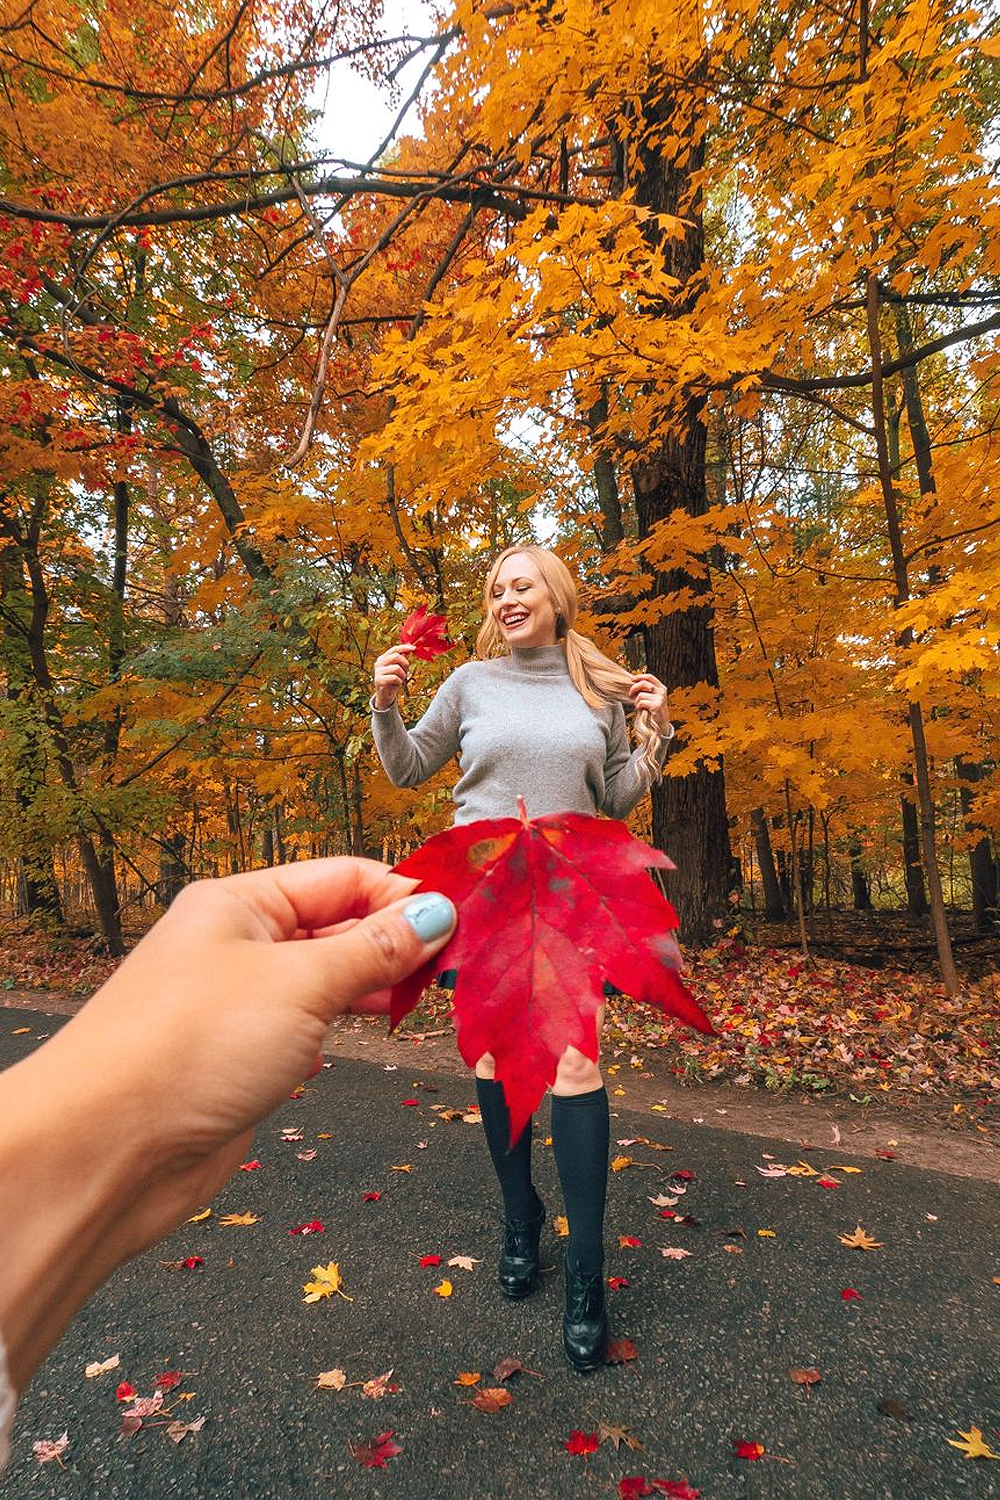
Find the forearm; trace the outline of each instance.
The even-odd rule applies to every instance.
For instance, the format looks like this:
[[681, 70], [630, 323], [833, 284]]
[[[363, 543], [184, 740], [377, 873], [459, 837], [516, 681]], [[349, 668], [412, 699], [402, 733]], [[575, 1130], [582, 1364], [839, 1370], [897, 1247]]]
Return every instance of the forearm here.
[[143, 1177], [138, 1144], [124, 1119], [116, 1118], [115, 1104], [104, 1087], [81, 1089], [73, 1073], [74, 1049], [67, 1037], [61, 1047], [41, 1051], [0, 1075], [0, 1117], [5, 1122], [0, 1152], [0, 1330], [6, 1343], [11, 1382], [20, 1391], [89, 1295], [128, 1253], [128, 1222]]

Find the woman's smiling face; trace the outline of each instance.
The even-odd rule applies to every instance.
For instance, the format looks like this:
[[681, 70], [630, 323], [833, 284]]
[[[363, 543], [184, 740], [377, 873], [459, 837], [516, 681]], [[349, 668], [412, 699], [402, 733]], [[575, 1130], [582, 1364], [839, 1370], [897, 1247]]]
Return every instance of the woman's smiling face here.
[[524, 649], [556, 644], [556, 612], [549, 592], [536, 565], [527, 555], [514, 553], [503, 561], [494, 582], [491, 595], [491, 611], [508, 646]]

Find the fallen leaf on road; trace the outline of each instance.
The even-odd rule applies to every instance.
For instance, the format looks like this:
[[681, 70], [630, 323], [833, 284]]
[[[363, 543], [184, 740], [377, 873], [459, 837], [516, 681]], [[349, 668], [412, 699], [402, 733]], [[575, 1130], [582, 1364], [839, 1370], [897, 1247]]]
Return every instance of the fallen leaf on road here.
[[87, 1364], [84, 1372], [86, 1378], [94, 1378], [120, 1366], [120, 1355], [116, 1354], [103, 1361], [95, 1361]]
[[569, 1229], [568, 1220], [565, 1215], [555, 1215], [552, 1221], [553, 1230], [558, 1237], [568, 1237], [569, 1233]]
[[673, 1260], [678, 1260], [692, 1256], [692, 1251], [678, 1247], [661, 1247], [661, 1255], [665, 1258]]
[[633, 1158], [625, 1155], [619, 1155], [614, 1158], [611, 1163], [611, 1170], [616, 1173], [625, 1169], [633, 1164]]
[[361, 1388], [362, 1396], [373, 1399], [380, 1399], [389, 1394], [398, 1393], [401, 1387], [391, 1382], [393, 1370], [391, 1369], [382, 1375], [370, 1379], [362, 1384]]
[[543, 1378], [540, 1373], [525, 1367], [517, 1357], [506, 1357], [497, 1363], [493, 1371], [494, 1378], [500, 1381], [505, 1381], [513, 1375], [520, 1373], [539, 1379]]
[[820, 1374], [816, 1368], [790, 1367], [788, 1373], [792, 1382], [807, 1387], [818, 1383], [822, 1380]]
[[288, 1231], [289, 1235], [300, 1235], [304, 1236], [319, 1233], [325, 1232], [325, 1227], [321, 1221], [314, 1220], [295, 1226]]
[[859, 1224], [852, 1235], [839, 1235], [838, 1238], [840, 1242], [849, 1247], [865, 1250], [871, 1250], [884, 1247], [883, 1243], [875, 1241]]
[[311, 1275], [316, 1279], [303, 1285], [303, 1290], [307, 1295], [301, 1300], [308, 1303], [313, 1303], [336, 1294], [349, 1301], [354, 1301], [343, 1290], [339, 1263], [331, 1262], [326, 1265], [313, 1267]]
[[131, 1386], [128, 1382], [121, 1382], [116, 1390], [116, 1401], [121, 1402], [133, 1399], [137, 1394], [135, 1388]]
[[481, 1372], [460, 1372], [453, 1383], [462, 1387], [471, 1387], [477, 1385], [481, 1378]]
[[760, 1459], [765, 1454], [765, 1448], [761, 1443], [743, 1440], [735, 1443], [736, 1456], [751, 1461]]
[[762, 1238], [767, 1237], [776, 1237], [776, 1232], [770, 1229], [761, 1228], [757, 1230], [757, 1236]]
[[440, 1284], [433, 1289], [438, 1296], [445, 1298], [452, 1296], [453, 1292], [453, 1284], [447, 1279], [443, 1279]]
[[485, 1388], [475, 1394], [470, 1403], [479, 1411], [490, 1413], [494, 1412], [510, 1404], [513, 1399], [510, 1392], [504, 1387], [495, 1387], [493, 1388]]
[[862, 1294], [853, 1288], [844, 1288], [840, 1294], [842, 1299], [846, 1301], [857, 1300], [861, 1300]]
[[363, 1466], [371, 1468], [386, 1468], [386, 1460], [397, 1455], [403, 1451], [401, 1446], [393, 1441], [393, 1433], [389, 1431], [379, 1435], [366, 1444], [361, 1444], [356, 1447], [349, 1445], [353, 1457]]
[[222, 1216], [219, 1221], [222, 1226], [248, 1226], [258, 1222], [258, 1216], [249, 1211], [242, 1213], [230, 1213]]
[[787, 1167], [776, 1164], [776, 1165], [764, 1168], [758, 1166], [754, 1168], [759, 1174], [766, 1178], [771, 1179], [784, 1177], [790, 1171]]
[[212, 1209], [209, 1207], [189, 1218], [186, 1222], [191, 1223], [198, 1223], [206, 1220], [212, 1215]]
[[616, 1339], [609, 1340], [606, 1349], [605, 1360], [606, 1364], [617, 1364], [629, 1362], [637, 1358], [639, 1352], [633, 1342], [628, 1338], [624, 1337]]
[[628, 1288], [630, 1285], [628, 1278], [619, 1276], [612, 1276], [607, 1278], [607, 1284], [611, 1289], [616, 1290]]
[[420, 1257], [419, 1261], [420, 1267], [435, 1267], [440, 1265], [442, 1260], [442, 1256], [435, 1254], [427, 1254]]
[[817, 1186], [826, 1189], [835, 1189], [841, 1186], [840, 1182], [835, 1179], [824, 1176], [819, 1176], [816, 1180]]
[[310, 1162], [318, 1155], [316, 1147], [295, 1154], [297, 1159], [303, 1162]]
[[631, 1451], [643, 1451], [643, 1445], [627, 1428], [599, 1422], [598, 1435], [600, 1443], [607, 1442], [613, 1443], [616, 1452], [620, 1451], [622, 1443]]
[[176, 1388], [180, 1383], [182, 1376], [182, 1371], [165, 1371], [157, 1375], [153, 1381], [153, 1385], [154, 1389], [166, 1392]]
[[447, 1263], [449, 1267], [457, 1267], [471, 1273], [476, 1265], [482, 1263], [482, 1261], [469, 1256], [457, 1255], [450, 1259]]
[[973, 1426], [966, 1433], [959, 1429], [960, 1440], [950, 1439], [945, 1440], [964, 1454], [963, 1456], [970, 1459], [981, 1458], [1000, 1460], [1000, 1453], [996, 1453], [984, 1442], [981, 1430]]
[[674, 1207], [680, 1199], [676, 1196], [669, 1196], [660, 1194], [654, 1197], [650, 1197], [649, 1200], [656, 1208], [670, 1207]]
[[411, 1173], [413, 1169], [411, 1164], [404, 1164], [400, 1165], [391, 1165], [389, 1170], [397, 1172]]
[[261, 1169], [262, 1164], [258, 1159], [254, 1159], [239, 1165], [238, 1170], [248, 1172]]
[[39, 1464], [45, 1463], [55, 1460], [63, 1469], [62, 1457], [69, 1445], [68, 1429], [56, 1440], [39, 1440], [33, 1443], [33, 1454]]
[[381, 1191], [367, 1191], [362, 1194], [362, 1202], [376, 1202], [380, 1201], [381, 1195]]
[[619, 1235], [619, 1248], [642, 1248], [643, 1242], [639, 1238], [627, 1235]]
[[837, 1164], [838, 1165], [831, 1165], [826, 1169], [831, 1172], [837, 1171], [846, 1174], [858, 1174], [862, 1173], [863, 1169], [853, 1166]]
[[589, 1455], [597, 1451], [599, 1445], [598, 1432], [586, 1433], [579, 1430], [573, 1430], [569, 1439], [563, 1441], [563, 1445], [569, 1453], [577, 1455]]
[[344, 1388], [347, 1383], [346, 1373], [341, 1369], [336, 1368], [319, 1374], [316, 1378], [316, 1389], [325, 1389], [340, 1390]]
[[207, 1418], [203, 1415], [189, 1422], [175, 1420], [169, 1423], [166, 1429], [167, 1435], [173, 1442], [178, 1443], [182, 1442], [184, 1438], [190, 1434], [200, 1432]]

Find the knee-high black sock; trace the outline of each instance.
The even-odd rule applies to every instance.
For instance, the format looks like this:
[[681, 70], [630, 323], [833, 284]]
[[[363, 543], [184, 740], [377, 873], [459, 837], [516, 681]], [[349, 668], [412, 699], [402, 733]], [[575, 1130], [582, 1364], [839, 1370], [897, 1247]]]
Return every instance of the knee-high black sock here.
[[532, 1123], [530, 1119], [515, 1145], [509, 1149], [509, 1116], [502, 1086], [497, 1080], [476, 1078], [477, 1095], [487, 1142], [503, 1195], [505, 1214], [508, 1219], [526, 1221], [536, 1218], [540, 1201], [532, 1185], [531, 1164]]
[[552, 1095], [552, 1130], [553, 1148], [570, 1230], [567, 1258], [575, 1269], [586, 1274], [600, 1274], [603, 1270], [603, 1225], [606, 1195], [609, 1143], [609, 1104], [604, 1086], [585, 1095]]

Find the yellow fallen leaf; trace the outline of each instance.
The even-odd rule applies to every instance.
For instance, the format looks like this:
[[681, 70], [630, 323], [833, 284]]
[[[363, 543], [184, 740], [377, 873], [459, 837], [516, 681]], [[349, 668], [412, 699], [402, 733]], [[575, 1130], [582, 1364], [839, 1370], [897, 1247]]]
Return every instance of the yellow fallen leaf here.
[[333, 1139], [332, 1133], [328, 1132], [317, 1133], [317, 1139], [324, 1140]]
[[221, 1226], [248, 1226], [258, 1222], [258, 1216], [250, 1212], [245, 1212], [241, 1214], [231, 1213], [222, 1216], [219, 1221]]
[[624, 1155], [619, 1155], [614, 1158], [611, 1163], [611, 1170], [614, 1172], [619, 1172], [632, 1165], [633, 1160], [630, 1156]]
[[652, 1112], [666, 1112], [665, 1106], [655, 1104], [650, 1107]]
[[11, 1034], [16, 1036], [17, 1035], [28, 1034], [32, 1028], [26, 1027], [20, 1027], [14, 1029]]
[[559, 1237], [568, 1237], [569, 1233], [569, 1227], [567, 1218], [563, 1215], [555, 1215], [552, 1222], [555, 1234]]
[[313, 1281], [304, 1284], [303, 1289], [307, 1294], [302, 1300], [311, 1304], [335, 1294], [349, 1301], [354, 1300], [343, 1291], [339, 1263], [331, 1262], [324, 1266], [317, 1266], [312, 1268]]
[[626, 1092], [622, 1087], [616, 1087], [613, 1091], [614, 1095], [618, 1097], [622, 1097], [625, 1096]]
[[459, 1386], [466, 1387], [470, 1387], [475, 1385], [481, 1380], [481, 1372], [460, 1372], [453, 1383]]
[[189, 1223], [199, 1223], [209, 1218], [212, 1213], [211, 1207], [209, 1207], [193, 1216], [186, 1221]]
[[867, 1250], [884, 1247], [882, 1242], [875, 1242], [859, 1224], [853, 1235], [838, 1235], [839, 1241], [849, 1247]]
[[758, 1237], [776, 1237], [776, 1232], [770, 1229], [758, 1229], [757, 1232]]
[[973, 1426], [966, 1432], [959, 1431], [961, 1440], [947, 1439], [948, 1443], [961, 1451], [966, 1458], [983, 1458], [1000, 1460], [1000, 1455], [992, 1450], [983, 1440], [981, 1429]]
[[434, 1288], [434, 1292], [442, 1298], [446, 1298], [451, 1296], [453, 1292], [453, 1288], [452, 1283], [445, 1278], [439, 1285]]
[[316, 1389], [329, 1389], [338, 1390], [343, 1389], [347, 1382], [345, 1373], [342, 1369], [336, 1368], [316, 1375]]
[[810, 1164], [801, 1161], [796, 1166], [787, 1168], [787, 1175], [810, 1177], [820, 1175]]
[[856, 1166], [840, 1165], [833, 1165], [826, 1169], [829, 1171], [838, 1171], [847, 1174], [859, 1174], [864, 1170]]
[[412, 1166], [409, 1164], [404, 1164], [402, 1165], [396, 1165], [390, 1166], [390, 1170], [399, 1172], [412, 1173]]
[[103, 1361], [95, 1361], [86, 1365], [84, 1374], [86, 1378], [94, 1378], [120, 1366], [120, 1356], [117, 1354]]

